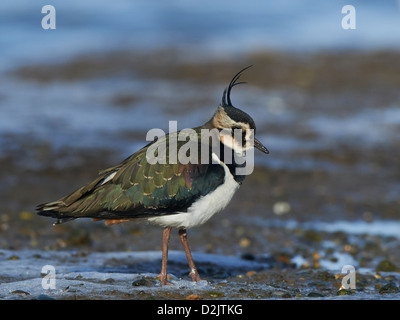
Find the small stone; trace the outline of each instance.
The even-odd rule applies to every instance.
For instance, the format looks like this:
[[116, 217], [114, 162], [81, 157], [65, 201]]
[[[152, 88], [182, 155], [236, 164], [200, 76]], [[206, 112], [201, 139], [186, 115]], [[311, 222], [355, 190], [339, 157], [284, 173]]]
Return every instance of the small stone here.
[[395, 272], [400, 271], [400, 269], [395, 265], [393, 263], [386, 259], [385, 259], [381, 261], [376, 268], [376, 271], [387, 272]]
[[255, 271], [248, 271], [246, 274], [247, 277], [250, 277], [258, 273]]
[[338, 296], [347, 295], [351, 295], [354, 293], [350, 290], [346, 289], [342, 289], [338, 291], [337, 294]]
[[188, 296], [187, 295], [186, 300], [201, 300], [202, 298], [200, 295], [192, 294]]
[[22, 290], [16, 290], [10, 293], [14, 294], [23, 295], [27, 296], [31, 294], [27, 292]]
[[274, 291], [273, 293], [272, 291], [272, 295], [276, 297], [282, 297], [288, 293], [281, 291]]
[[315, 260], [320, 260], [320, 254], [317, 252], [313, 252], [312, 255], [312, 259]]
[[390, 281], [390, 282], [379, 289], [379, 293], [381, 294], [398, 293], [400, 292], [400, 290], [393, 281]]
[[250, 241], [248, 238], [241, 238], [239, 242], [239, 246], [243, 248], [249, 247], [251, 242]]
[[153, 280], [145, 278], [140, 278], [142, 279], [138, 279], [132, 282], [132, 286], [153, 286], [157, 283]]
[[309, 297], [324, 297], [324, 295], [320, 293], [316, 292], [311, 292], [306, 296]]
[[273, 212], [277, 215], [282, 215], [286, 214], [290, 212], [291, 208], [290, 204], [288, 202], [280, 201], [278, 202], [276, 202], [273, 206]]
[[18, 256], [14, 255], [12, 256], [11, 256], [6, 260], [19, 260], [20, 258]]
[[115, 283], [115, 280], [112, 278], [108, 278], [103, 281], [105, 283], [111, 284]]
[[223, 292], [215, 291], [211, 291], [207, 293], [212, 297], [218, 298], [219, 297], [223, 297], [225, 296]]
[[284, 263], [285, 264], [290, 264], [291, 262], [291, 257], [289, 256], [285, 253], [280, 253], [277, 257], [277, 261], [280, 262]]

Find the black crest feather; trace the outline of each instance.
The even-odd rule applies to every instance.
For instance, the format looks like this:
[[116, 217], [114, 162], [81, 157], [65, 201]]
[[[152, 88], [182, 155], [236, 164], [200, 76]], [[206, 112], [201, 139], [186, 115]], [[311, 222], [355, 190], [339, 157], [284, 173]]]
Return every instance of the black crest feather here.
[[222, 98], [222, 106], [224, 107], [229, 106], [233, 106], [231, 102], [230, 95], [231, 89], [236, 85], [243, 84], [247, 82], [237, 82], [243, 72], [253, 66], [251, 65], [250, 65], [241, 70], [234, 76], [230, 82], [229, 86], [224, 90]]

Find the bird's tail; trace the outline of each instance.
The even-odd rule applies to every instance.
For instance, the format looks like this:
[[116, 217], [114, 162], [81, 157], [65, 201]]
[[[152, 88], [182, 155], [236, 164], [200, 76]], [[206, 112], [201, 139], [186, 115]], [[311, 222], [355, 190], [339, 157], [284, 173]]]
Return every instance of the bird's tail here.
[[[58, 219], [56, 220], [55, 225], [70, 221], [83, 216], [87, 213], [89, 207], [93, 208], [94, 206], [99, 204], [97, 202], [93, 204], [90, 200], [81, 207], [80, 206], [85, 200], [87, 196], [91, 194], [95, 191], [97, 187], [102, 185], [104, 181], [107, 182], [107, 178], [109, 174], [110, 169], [101, 174], [98, 178], [84, 186], [75, 191], [69, 195], [62, 198], [56, 201], [40, 204], [36, 207], [37, 213], [42, 216], [50, 217]], [[102, 209], [97, 207], [94, 209]]]
[[65, 203], [59, 200], [57, 201], [40, 204], [36, 207], [37, 213], [38, 215], [55, 218], [58, 220], [54, 223], [54, 225], [63, 223], [76, 219], [76, 217], [69, 216], [62, 212], [60, 212], [60, 209], [65, 208]]

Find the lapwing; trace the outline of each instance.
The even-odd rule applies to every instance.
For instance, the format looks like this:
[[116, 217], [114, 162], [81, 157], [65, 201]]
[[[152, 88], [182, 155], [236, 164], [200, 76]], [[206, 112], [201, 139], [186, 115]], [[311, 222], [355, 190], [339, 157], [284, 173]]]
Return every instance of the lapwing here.
[[[181, 132], [169, 133], [156, 139], [117, 165], [100, 172], [97, 178], [74, 192], [56, 201], [37, 205], [38, 215], [57, 218], [55, 225], [79, 218], [91, 218], [95, 221], [104, 220], [106, 225], [135, 220], [143, 220], [164, 227], [162, 237], [162, 265], [159, 277], [161, 285], [171, 284], [167, 280], [168, 245], [172, 228], [177, 228], [189, 264], [191, 280], [199, 281], [200, 277], [196, 269], [187, 240], [187, 229], [201, 225], [226, 207], [247, 175], [237, 169], [244, 166], [243, 161], [238, 161], [234, 155], [238, 154], [245, 155], [246, 151], [257, 149], [268, 155], [269, 151], [254, 136], [256, 128], [254, 121], [248, 114], [232, 105], [230, 95], [232, 88], [236, 85], [243, 83], [238, 81], [243, 71], [249, 68], [249, 66], [237, 73], [223, 92], [222, 101], [212, 118], [203, 125], [192, 129], [199, 137], [206, 130], [215, 129], [217, 140], [211, 147], [211, 140], [196, 140], [209, 152], [208, 156], [202, 158], [198, 155], [199, 161], [181, 163], [179, 157], [176, 162], [168, 161], [171, 153], [166, 156], [166, 161], [151, 162], [148, 156], [150, 148], [157, 150], [154, 154], [160, 153], [157, 147], [166, 142], [166, 150], [171, 149], [170, 137]], [[176, 142], [177, 151], [186, 141], [179, 141]]]

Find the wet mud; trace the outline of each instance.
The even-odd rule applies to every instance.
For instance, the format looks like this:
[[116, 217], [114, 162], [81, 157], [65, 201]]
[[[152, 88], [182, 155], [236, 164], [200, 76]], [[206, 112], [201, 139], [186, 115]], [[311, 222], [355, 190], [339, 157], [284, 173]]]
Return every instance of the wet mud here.
[[[207, 282], [186, 290], [165, 289], [158, 286], [156, 275], [161, 262], [157, 259], [132, 268], [132, 262], [124, 258], [114, 259], [112, 273], [152, 274], [126, 282], [127, 290], [120, 290], [121, 281], [108, 274], [107, 283], [119, 285], [99, 291], [76, 291], [75, 295], [55, 295], [57, 299], [269, 299], [399, 299], [400, 241], [400, 147], [400, 119], [397, 111], [400, 106], [400, 54], [393, 52], [344, 52], [291, 55], [271, 52], [256, 52], [231, 60], [193, 61], [190, 56], [170, 49], [154, 53], [122, 52], [80, 58], [59, 64], [24, 66], [7, 75], [16, 82], [38, 86], [44, 91], [55, 83], [62, 86], [91, 84], [96, 99], [96, 82], [114, 79], [116, 84], [106, 100], [110, 113], [133, 110], [153, 97], [139, 91], [120, 90], [119, 84], [132, 80], [151, 84], [157, 81], [172, 83], [165, 90], [175, 86], [193, 87], [193, 91], [182, 97], [173, 97], [165, 100], [154, 91], [154, 100], [159, 104], [166, 103], [164, 118], [189, 115], [199, 125], [204, 119], [192, 111], [207, 106], [210, 118], [226, 82], [236, 71], [249, 64], [255, 65], [246, 75], [247, 86], [234, 93], [233, 101], [248, 106], [248, 113], [252, 114], [252, 104], [256, 115], [257, 132], [271, 153], [266, 157], [256, 154], [256, 166], [228, 207], [205, 225], [189, 231], [189, 242], [194, 253], [236, 257], [250, 266], [230, 267], [213, 264], [206, 260], [198, 263], [199, 272]], [[107, 133], [86, 131], [88, 135], [99, 134], [107, 143], [86, 147], [74, 146], [74, 140], [56, 146], [50, 135], [47, 139], [36, 137], [32, 132], [3, 134], [1, 138], [0, 171], [0, 250], [10, 250], [0, 255], [2, 262], [18, 261], [19, 253], [25, 250], [75, 252], [79, 257], [67, 254], [66, 262], [79, 264], [93, 253], [128, 252], [153, 252], [161, 249], [161, 228], [134, 222], [107, 227], [103, 223], [87, 220], [75, 221], [53, 227], [52, 220], [37, 216], [34, 212], [36, 204], [57, 199], [93, 179], [99, 170], [112, 166], [125, 158], [130, 145], [132, 154], [143, 143], [146, 131], [134, 126], [141, 119], [132, 119], [132, 128], [117, 130], [107, 139]], [[354, 265], [356, 272], [356, 289], [340, 290], [344, 265]], [[189, 280], [184, 260], [176, 262], [172, 259], [170, 271], [178, 282]], [[39, 296], [20, 285], [1, 298], [30, 299]], [[2, 274], [1, 279], [3, 284], [21, 280], [20, 276]], [[171, 250], [181, 250], [177, 232], [171, 236]], [[7, 101], [10, 93], [0, 92], [0, 100]], [[114, 146], [108, 141], [120, 141], [125, 147]], [[348, 228], [334, 228], [339, 221]], [[96, 272], [110, 272], [100, 267]], [[93, 282], [102, 283], [97, 276]], [[399, 230], [391, 231], [390, 224]]]

